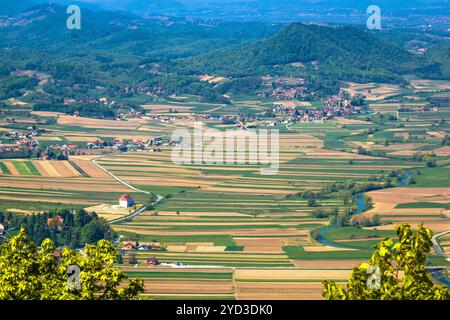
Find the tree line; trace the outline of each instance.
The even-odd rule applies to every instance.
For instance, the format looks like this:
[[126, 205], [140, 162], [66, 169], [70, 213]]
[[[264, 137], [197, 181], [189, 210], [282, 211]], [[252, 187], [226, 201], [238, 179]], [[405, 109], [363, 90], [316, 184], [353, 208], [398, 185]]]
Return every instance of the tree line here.
[[58, 246], [66, 246], [72, 248], [82, 247], [86, 244], [93, 244], [103, 239], [110, 240], [114, 239], [114, 233], [110, 227], [103, 218], [99, 217], [95, 212], [89, 213], [82, 209], [76, 210], [63, 209], [42, 213], [25, 215], [8, 212], [6, 213], [0, 212], [0, 222], [4, 225], [6, 229], [17, 228], [23, 228], [32, 241], [40, 245], [44, 239], [49, 238]]

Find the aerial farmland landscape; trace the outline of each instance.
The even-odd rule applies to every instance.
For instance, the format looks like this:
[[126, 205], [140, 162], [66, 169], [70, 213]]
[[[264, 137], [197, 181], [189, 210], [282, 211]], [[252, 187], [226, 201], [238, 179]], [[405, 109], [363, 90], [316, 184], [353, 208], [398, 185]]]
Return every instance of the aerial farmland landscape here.
[[[17, 300], [82, 299], [201, 300], [269, 300], [450, 299], [450, 26], [449, 1], [414, 1], [410, 6], [398, 1], [331, 1], [327, 4], [310, 1], [254, 1], [230, 1], [221, 9], [217, 1], [122, 1], [94, 0], [78, 1], [2, 0], [0, 7], [0, 299]], [[28, 280], [50, 277], [26, 265], [52, 261], [54, 288]], [[77, 269], [75, 282], [67, 281], [69, 266]], [[381, 13], [367, 9], [373, 4], [381, 6]]]

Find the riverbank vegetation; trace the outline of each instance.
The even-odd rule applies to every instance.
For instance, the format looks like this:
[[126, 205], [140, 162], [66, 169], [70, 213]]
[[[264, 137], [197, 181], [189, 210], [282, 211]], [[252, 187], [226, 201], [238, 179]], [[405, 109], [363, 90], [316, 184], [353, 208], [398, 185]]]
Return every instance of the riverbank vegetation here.
[[426, 258], [432, 247], [432, 231], [421, 224], [416, 230], [406, 223], [395, 228], [399, 240], [395, 242], [390, 238], [384, 239], [375, 246], [376, 250], [367, 263], [363, 263], [354, 268], [350, 279], [346, 286], [338, 285], [333, 281], [327, 280], [323, 281], [324, 290], [322, 295], [329, 300], [446, 300], [450, 299], [450, 290], [443, 286], [439, 286], [435, 284], [432, 277], [427, 271], [425, 267]]
[[23, 228], [32, 242], [40, 243], [47, 238], [51, 239], [56, 246], [66, 246], [72, 248], [77, 248], [89, 244], [97, 243], [100, 239], [112, 240], [115, 235], [104, 219], [98, 217], [96, 213], [88, 213], [82, 209], [76, 210], [63, 209], [38, 214], [24, 215], [26, 214], [4, 213], [0, 212], [0, 222], [8, 229], [18, 229]]

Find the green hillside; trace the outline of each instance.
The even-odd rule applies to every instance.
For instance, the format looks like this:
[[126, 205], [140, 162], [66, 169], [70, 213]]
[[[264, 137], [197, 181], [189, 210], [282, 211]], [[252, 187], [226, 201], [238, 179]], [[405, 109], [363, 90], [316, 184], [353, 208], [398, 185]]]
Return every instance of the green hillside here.
[[244, 76], [260, 74], [283, 74], [286, 70], [286, 65], [294, 63], [302, 63], [305, 67], [292, 71], [299, 74], [314, 74], [346, 80], [360, 81], [364, 80], [379, 81], [391, 81], [396, 79], [399, 75], [412, 70], [412, 66], [424, 63], [420, 58], [398, 47], [379, 38], [368, 31], [350, 27], [333, 27], [296, 23], [288, 26], [269, 39], [252, 44], [247, 44], [238, 48], [224, 50], [207, 54], [181, 63], [187, 72], [194, 72], [213, 73], [230, 76]]

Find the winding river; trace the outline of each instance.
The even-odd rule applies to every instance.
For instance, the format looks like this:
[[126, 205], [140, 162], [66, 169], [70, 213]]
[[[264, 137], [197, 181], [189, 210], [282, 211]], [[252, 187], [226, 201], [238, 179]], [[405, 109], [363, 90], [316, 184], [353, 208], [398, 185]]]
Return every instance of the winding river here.
[[[326, 233], [336, 228], [336, 226], [330, 225], [320, 230], [318, 241], [324, 245], [329, 246], [340, 248], [344, 248], [348, 249], [353, 247], [347, 246], [337, 244], [326, 239], [325, 236]], [[439, 268], [429, 268], [428, 270], [431, 275], [439, 282], [445, 285], [450, 288], [450, 283], [446, 277], [442, 273], [443, 270]], [[367, 210], [364, 200], [365, 193], [361, 193], [356, 196], [356, 200], [357, 210], [353, 214], [353, 216], [361, 214]], [[396, 187], [397, 188], [406, 186], [412, 174], [407, 172]], [[359, 247], [354, 249], [360, 249]]]
[[[334, 226], [334, 225], [330, 225], [320, 230], [320, 235], [318, 239], [317, 240], [323, 244], [329, 246], [347, 248], [349, 248], [349, 246], [345, 246], [339, 245], [330, 241], [325, 238], [325, 234], [331, 230], [332, 230], [338, 227]], [[364, 213], [367, 209], [364, 201], [364, 197], [365, 193], [361, 193], [356, 196], [356, 200], [357, 210], [351, 215], [354, 216]], [[406, 173], [399, 183], [396, 187], [405, 187], [411, 175], [410, 173]]]

